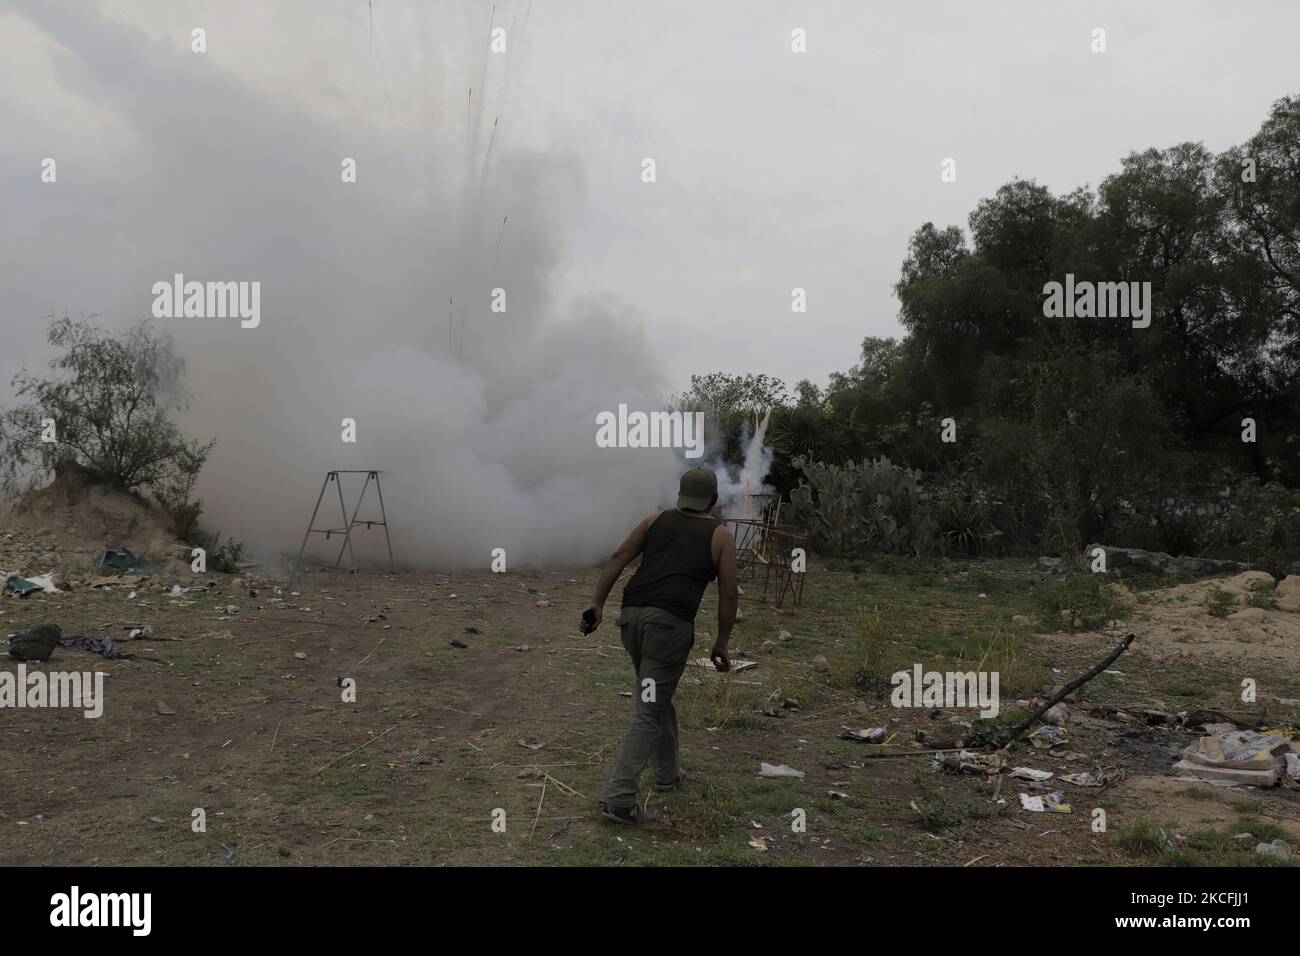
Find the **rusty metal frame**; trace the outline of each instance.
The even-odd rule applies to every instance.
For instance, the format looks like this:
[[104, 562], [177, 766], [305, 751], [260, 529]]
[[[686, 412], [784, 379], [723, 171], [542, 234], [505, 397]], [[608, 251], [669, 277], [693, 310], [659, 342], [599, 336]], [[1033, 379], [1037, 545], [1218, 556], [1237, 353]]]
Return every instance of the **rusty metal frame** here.
[[[352, 529], [362, 524], [368, 530], [374, 527], [383, 527], [389, 558], [389, 569], [393, 570], [393, 557], [380, 480], [380, 470], [339, 470], [335, 469], [327, 472], [319, 495], [296, 559], [290, 583], [295, 579], [300, 569], [305, 548], [311, 534], [323, 534], [327, 540], [334, 534], [342, 534], [344, 539], [333, 567], [339, 567], [344, 551], [348, 553], [353, 573], [359, 571], [352, 545]], [[315, 522], [326, 490], [330, 482], [335, 482], [342, 518], [345, 523], [342, 528], [315, 528]], [[342, 490], [340, 475], [366, 475], [366, 479], [349, 517]], [[372, 481], [375, 485], [381, 516], [379, 520], [357, 518], [359, 511]]]

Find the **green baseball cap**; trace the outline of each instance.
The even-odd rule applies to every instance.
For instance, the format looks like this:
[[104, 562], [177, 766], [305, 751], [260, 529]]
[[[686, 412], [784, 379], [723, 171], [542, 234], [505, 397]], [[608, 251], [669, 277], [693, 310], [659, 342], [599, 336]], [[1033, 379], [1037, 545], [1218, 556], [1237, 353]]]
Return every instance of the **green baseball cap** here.
[[679, 486], [679, 493], [676, 508], [704, 512], [711, 507], [717, 494], [717, 478], [712, 470], [705, 468], [692, 468], [682, 475]]

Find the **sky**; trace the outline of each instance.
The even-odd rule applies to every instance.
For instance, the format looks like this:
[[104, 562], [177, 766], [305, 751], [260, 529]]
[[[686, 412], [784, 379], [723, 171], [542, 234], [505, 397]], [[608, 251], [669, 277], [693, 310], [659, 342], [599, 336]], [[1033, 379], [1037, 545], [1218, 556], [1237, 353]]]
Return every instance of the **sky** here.
[[[975, 203], [1014, 176], [1031, 177], [1059, 192], [1101, 181], [1130, 150], [1196, 139], [1217, 150], [1250, 136], [1274, 100], [1300, 85], [1294, 52], [1300, 6], [1291, 2], [1226, 3], [856, 2], [524, 0], [495, 3], [495, 25], [505, 27], [510, 87], [496, 109], [500, 153], [529, 148], [571, 155], [580, 170], [581, 188], [569, 201], [556, 240], [562, 254], [550, 281], [558, 302], [600, 296], [643, 325], [670, 392], [683, 386], [693, 371], [759, 372], [820, 383], [853, 363], [863, 335], [901, 335], [892, 288], [911, 233], [925, 221], [963, 225]], [[43, 155], [65, 155], [64, 177], [104, 178], [103, 168], [133, 163], [134, 117], [76, 78], [82, 57], [114, 55], [112, 47], [79, 48], [79, 25], [105, 19], [144, 36], [159, 55], [187, 52], [194, 25], [208, 30], [207, 65], [257, 98], [313, 115], [334, 128], [340, 150], [359, 152], [376, 139], [414, 146], [440, 128], [462, 131], [466, 64], [483, 62], [493, 3], [293, 2], [111, 0], [0, 4], [0, 197], [7, 197], [5, 295], [3, 324], [27, 329], [47, 312], [106, 313], [125, 305], [91, 263], [63, 262], [59, 281], [27, 259], [50, 256], [59, 228], [31, 207], [12, 217], [14, 195], [37, 191], [36, 166]], [[74, 26], [56, 29], [33, 11], [57, 8]], [[807, 313], [791, 314], [791, 289], [807, 290]], [[3, 374], [24, 357], [8, 334]], [[956, 159], [957, 182], [940, 182], [940, 163]], [[641, 182], [641, 160], [655, 158], [657, 182]], [[1106, 29], [1106, 53], [1092, 53], [1092, 30]], [[794, 28], [806, 30], [806, 53], [790, 50]]]
[[[194, 400], [179, 422], [188, 435], [219, 439], [199, 485], [208, 522], [267, 554], [295, 547], [326, 468], [382, 468], [394, 474], [384, 496], [406, 522], [403, 560], [428, 566], [480, 565], [497, 545], [524, 562], [596, 560], [640, 517], [671, 500], [684, 461], [679, 449], [605, 448], [592, 441], [596, 414], [655, 407], [701, 372], [759, 373], [820, 384], [856, 362], [863, 336], [900, 336], [894, 288], [910, 235], [926, 222], [963, 225], [977, 202], [1017, 175], [1062, 192], [1097, 183], [1130, 151], [1196, 139], [1219, 151], [1252, 135], [1275, 99], [1296, 92], [1300, 5], [1291, 3], [771, 2], [767, 0], [438, 0], [0, 0], [0, 405], [15, 370], [42, 368], [46, 315], [92, 316], [116, 330], [154, 315], [159, 280], [259, 282], [262, 306], [254, 328], [227, 318], [159, 317], [159, 328], [175, 337]], [[344, 418], [357, 422], [357, 442], [341, 437]], [[806, 295], [806, 312], [792, 312], [793, 290]], [[940, 178], [950, 158], [957, 180]]]

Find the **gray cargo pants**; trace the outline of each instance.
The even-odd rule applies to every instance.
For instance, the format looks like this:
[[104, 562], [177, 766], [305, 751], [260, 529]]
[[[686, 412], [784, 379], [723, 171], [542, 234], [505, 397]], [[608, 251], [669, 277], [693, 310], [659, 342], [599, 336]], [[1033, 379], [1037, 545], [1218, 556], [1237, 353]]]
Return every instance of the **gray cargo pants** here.
[[624, 646], [631, 657], [636, 673], [634, 691], [635, 713], [601, 796], [602, 803], [614, 808], [635, 807], [640, 774], [649, 763], [656, 784], [666, 786], [676, 782], [678, 775], [678, 727], [672, 699], [694, 643], [694, 625], [657, 608], [631, 607], [623, 609], [617, 621]]

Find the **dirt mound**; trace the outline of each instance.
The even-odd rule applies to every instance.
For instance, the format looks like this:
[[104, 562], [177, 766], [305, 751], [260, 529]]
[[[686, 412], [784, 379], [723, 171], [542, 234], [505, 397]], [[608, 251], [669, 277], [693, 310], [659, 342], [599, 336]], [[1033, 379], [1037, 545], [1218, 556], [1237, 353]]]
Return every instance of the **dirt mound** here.
[[[1270, 588], [1274, 579], [1265, 572], [1247, 571], [1228, 578], [1210, 579], [1150, 592], [1135, 608], [1133, 619], [1119, 624], [1118, 628], [1136, 633], [1144, 646], [1163, 645], [1168, 649], [1227, 658], [1249, 657], [1300, 662], [1300, 611], [1251, 606], [1247, 603], [1259, 593], [1258, 588]], [[1211, 614], [1211, 599], [1217, 590], [1229, 592], [1236, 602], [1225, 618]], [[1300, 583], [1288, 577], [1275, 595], [1281, 608], [1297, 606], [1287, 599]]]
[[48, 486], [27, 493], [0, 513], [0, 570], [34, 574], [55, 570], [64, 578], [90, 572], [94, 561], [107, 549], [128, 548], [145, 562], [177, 571], [188, 564], [189, 547], [174, 537], [166, 514], [137, 496], [87, 481], [83, 476], [62, 473]]

